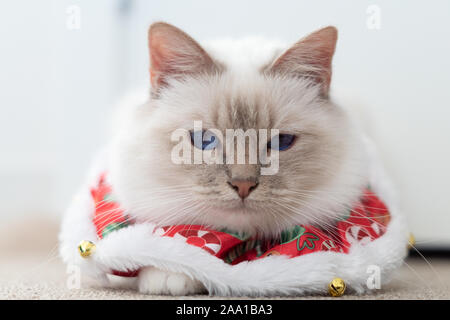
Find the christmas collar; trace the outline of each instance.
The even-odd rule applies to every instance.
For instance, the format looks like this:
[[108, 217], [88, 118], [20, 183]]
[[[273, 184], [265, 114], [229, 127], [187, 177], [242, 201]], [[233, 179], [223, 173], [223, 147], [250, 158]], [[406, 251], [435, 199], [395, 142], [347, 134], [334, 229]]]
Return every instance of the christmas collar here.
[[[344, 217], [336, 221], [334, 231], [327, 231], [311, 225], [297, 225], [290, 229], [283, 231], [278, 239], [263, 240], [235, 233], [228, 230], [213, 230], [200, 225], [177, 225], [158, 228], [153, 231], [155, 236], [178, 238], [183, 240], [188, 244], [198, 247], [229, 264], [234, 265], [244, 261], [251, 261], [273, 255], [283, 255], [292, 258], [315, 252], [332, 251], [347, 254], [352, 246], [356, 244], [364, 245], [383, 235], [390, 220], [390, 215], [386, 205], [368, 188], [362, 192], [361, 196]], [[93, 220], [98, 238], [102, 239], [112, 232], [130, 225], [134, 222], [126, 215], [124, 210], [114, 198], [111, 184], [107, 183], [106, 174], [101, 174], [96, 185], [90, 190], [95, 206], [95, 211]], [[131, 277], [137, 275], [139, 270], [129, 272], [111, 271], [115, 275]]]

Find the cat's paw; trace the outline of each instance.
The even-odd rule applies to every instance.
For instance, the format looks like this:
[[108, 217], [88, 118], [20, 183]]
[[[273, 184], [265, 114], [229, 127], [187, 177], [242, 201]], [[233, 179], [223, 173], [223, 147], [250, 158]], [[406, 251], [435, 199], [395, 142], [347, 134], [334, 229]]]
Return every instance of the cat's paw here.
[[205, 288], [198, 280], [192, 279], [186, 275], [162, 270], [154, 267], [146, 267], [139, 271], [138, 286], [138, 291], [145, 294], [162, 295], [187, 295], [205, 292]]

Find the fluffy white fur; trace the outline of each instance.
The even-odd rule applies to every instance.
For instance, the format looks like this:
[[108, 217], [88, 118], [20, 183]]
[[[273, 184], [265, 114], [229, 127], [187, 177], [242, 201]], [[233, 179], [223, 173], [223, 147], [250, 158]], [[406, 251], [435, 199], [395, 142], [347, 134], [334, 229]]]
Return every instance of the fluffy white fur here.
[[[120, 116], [123, 124], [110, 145], [99, 156], [85, 185], [76, 197], [65, 215], [60, 236], [60, 253], [66, 263], [79, 265], [85, 275], [98, 279], [105, 285], [112, 279], [106, 275], [111, 270], [142, 269], [136, 286], [143, 293], [183, 295], [206, 291], [216, 295], [275, 295], [325, 293], [330, 280], [337, 276], [345, 279], [349, 289], [359, 293], [366, 292], [367, 269], [371, 264], [381, 268], [381, 280], [387, 283], [391, 274], [401, 263], [406, 254], [407, 232], [403, 218], [399, 213], [394, 202], [389, 181], [378, 162], [374, 146], [351, 122], [344, 111], [326, 99], [320, 98], [321, 88], [310, 80], [283, 76], [266, 77], [261, 75], [260, 68], [279, 56], [286, 48], [277, 43], [258, 39], [248, 39], [238, 42], [228, 40], [204, 45], [207, 51], [227, 71], [220, 74], [194, 76], [183, 79], [163, 79], [172, 88], [158, 92], [158, 98], [142, 103], [128, 103]], [[217, 113], [225, 117], [230, 112], [238, 118], [240, 110], [222, 107], [228, 101], [241, 101], [242, 96], [248, 106], [261, 106], [256, 110], [259, 115], [267, 113], [276, 106], [276, 114], [271, 121], [272, 127], [300, 134], [299, 127], [321, 138], [315, 142], [306, 135], [297, 147], [299, 153], [303, 150], [310, 151], [311, 145], [324, 145], [330, 155], [318, 158], [317, 163], [326, 166], [322, 176], [302, 176], [304, 169], [297, 166], [298, 155], [284, 153], [281, 159], [289, 169], [280, 172], [285, 184], [279, 184], [280, 177], [265, 177], [245, 209], [234, 207], [237, 195], [225, 185], [226, 178], [220, 168], [179, 168], [170, 161], [171, 144], [167, 137], [178, 127], [190, 129], [194, 120], [202, 120], [206, 128], [219, 125], [208, 115]], [[154, 227], [163, 224], [196, 223], [248, 232], [261, 232], [267, 235], [275, 235], [292, 224], [311, 223], [315, 218], [325, 222], [333, 220], [360, 195], [361, 190], [368, 183], [387, 204], [392, 215], [388, 230], [382, 237], [363, 247], [353, 246], [349, 254], [321, 252], [290, 259], [282, 256], [275, 256], [231, 266], [200, 249], [173, 238], [162, 238], [152, 234]], [[109, 171], [116, 194], [124, 208], [138, 220], [138, 224], [114, 232], [98, 242], [92, 220], [94, 209], [89, 190], [97, 181], [99, 172]], [[270, 197], [289, 197], [289, 177], [293, 183], [310, 179], [310, 186], [320, 185], [320, 190], [325, 196], [308, 200], [308, 206], [297, 210], [308, 213], [292, 219], [287, 216], [275, 222], [271, 217], [270, 210], [283, 214], [275, 204], [267, 202]], [[97, 251], [88, 259], [81, 258], [76, 249], [79, 240], [91, 240], [97, 244]], [[215, 199], [199, 195], [214, 189], [219, 206], [211, 207], [204, 204]], [[217, 185], [202, 184], [205, 172], [216, 179]], [[257, 125], [263, 128], [269, 127], [265, 119], [258, 119]], [[170, 187], [181, 185], [181, 180], [189, 191]], [[310, 163], [310, 171], [320, 171], [315, 163]], [[223, 129], [237, 124], [222, 122]], [[216, 106], [210, 110], [205, 110], [205, 106]], [[292, 172], [298, 172], [297, 182]], [[305, 163], [316, 159], [304, 158]]]

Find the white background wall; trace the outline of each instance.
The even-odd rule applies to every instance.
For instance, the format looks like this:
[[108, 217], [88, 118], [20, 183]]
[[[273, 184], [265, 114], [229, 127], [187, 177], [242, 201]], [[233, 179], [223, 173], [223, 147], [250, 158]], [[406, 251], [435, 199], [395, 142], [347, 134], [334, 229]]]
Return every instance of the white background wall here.
[[[368, 111], [374, 123], [371, 130], [379, 142], [389, 172], [396, 180], [402, 205], [409, 217], [411, 228], [420, 242], [432, 245], [450, 245], [450, 198], [447, 194], [450, 177], [449, 119], [450, 113], [450, 1], [363, 1], [359, 0], [349, 1], [218, 1], [196, 0], [189, 1], [101, 0], [5, 0], [0, 3], [0, 219], [29, 215], [49, 215], [58, 217], [82, 179], [94, 152], [106, 140], [105, 129], [107, 118], [116, 99], [129, 89], [146, 83], [148, 66], [146, 35], [148, 25], [154, 20], [164, 20], [180, 27], [200, 40], [226, 36], [263, 35], [291, 42], [320, 27], [332, 24], [338, 27], [340, 34], [334, 65], [333, 89], [335, 93], [344, 92]], [[81, 29], [67, 29], [68, 9], [74, 5], [81, 9]], [[380, 9], [380, 29], [367, 28], [368, 9], [372, 4]]]

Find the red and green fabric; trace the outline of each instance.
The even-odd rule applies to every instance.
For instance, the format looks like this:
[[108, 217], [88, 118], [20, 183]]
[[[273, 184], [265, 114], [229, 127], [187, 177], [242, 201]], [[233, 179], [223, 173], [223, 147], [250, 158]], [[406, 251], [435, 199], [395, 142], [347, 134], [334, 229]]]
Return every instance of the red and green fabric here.
[[130, 224], [130, 220], [113, 196], [112, 191], [112, 187], [106, 181], [105, 174], [101, 174], [98, 184], [96, 188], [91, 189], [91, 194], [95, 204], [95, 212], [93, 221], [96, 228], [97, 236], [101, 239], [108, 235], [111, 232], [126, 227]]
[[[390, 215], [386, 205], [368, 188], [363, 192], [359, 201], [348, 211], [347, 215], [336, 222], [334, 228], [325, 230], [311, 225], [299, 225], [287, 230], [283, 231], [278, 239], [263, 240], [227, 230], [213, 230], [200, 225], [181, 225], [160, 227], [154, 230], [154, 236], [169, 237], [181, 239], [190, 245], [196, 246], [227, 263], [234, 265], [244, 261], [250, 261], [273, 255], [284, 255], [290, 257], [297, 257], [314, 252], [325, 251], [333, 251], [345, 254], [349, 252], [351, 246], [357, 244], [364, 245], [383, 235], [390, 220]], [[98, 184], [90, 190], [96, 207], [93, 221], [96, 228], [99, 239], [103, 238], [111, 232], [128, 226], [133, 223], [125, 213], [118, 202], [114, 199], [112, 187], [106, 180], [106, 175], [102, 174], [99, 179]], [[138, 271], [128, 272], [114, 272], [114, 274], [124, 276], [136, 276]]]

